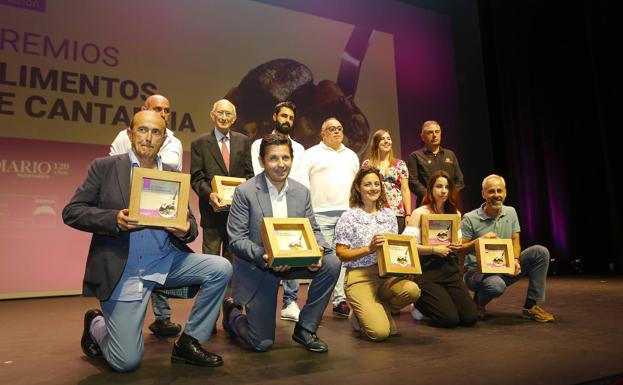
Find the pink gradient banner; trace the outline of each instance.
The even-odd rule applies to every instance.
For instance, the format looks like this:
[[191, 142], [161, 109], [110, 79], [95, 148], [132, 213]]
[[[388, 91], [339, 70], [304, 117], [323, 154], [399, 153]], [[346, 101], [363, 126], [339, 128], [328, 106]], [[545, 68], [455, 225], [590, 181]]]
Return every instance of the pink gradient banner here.
[[[109, 146], [24, 139], [0, 138], [0, 245], [0, 298], [24, 297], [80, 291], [91, 234], [73, 229], [62, 223], [62, 211], [86, 176], [87, 169], [93, 159], [107, 155]], [[191, 209], [198, 214], [197, 197], [191, 193]], [[201, 238], [190, 245], [193, 250], [201, 251]], [[189, 164], [188, 154], [184, 163]]]

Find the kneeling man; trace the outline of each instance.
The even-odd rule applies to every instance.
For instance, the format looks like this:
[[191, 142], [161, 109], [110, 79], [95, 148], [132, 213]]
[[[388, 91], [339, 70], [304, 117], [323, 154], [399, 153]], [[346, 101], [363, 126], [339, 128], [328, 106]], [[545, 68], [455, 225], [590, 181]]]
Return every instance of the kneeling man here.
[[122, 372], [134, 370], [139, 366], [142, 359], [144, 344], [142, 331], [148, 299], [155, 287], [176, 288], [191, 286], [189, 292], [198, 294], [183, 333], [175, 343], [171, 360], [204, 366], [221, 366], [222, 358], [203, 349], [199, 341], [208, 341], [219, 313], [219, 307], [232, 272], [230, 262], [219, 257], [193, 253], [186, 245], [197, 237], [197, 224], [191, 212], [185, 226], [181, 228], [153, 228], [141, 226], [128, 218], [128, 208], [132, 169], [136, 167], [166, 169], [157, 154], [166, 136], [165, 121], [158, 113], [146, 110], [138, 112], [132, 119], [129, 134], [132, 149], [125, 154], [96, 159], [90, 166], [87, 177], [63, 211], [63, 219], [66, 224], [79, 230], [93, 233], [83, 284], [83, 295], [98, 297], [102, 309], [92, 309], [86, 312], [81, 347], [88, 357], [103, 356], [114, 370]]
[[[506, 194], [506, 187], [504, 179], [497, 175], [490, 175], [482, 181], [482, 196], [485, 201], [481, 207], [465, 214], [461, 224], [463, 251], [468, 253], [465, 263], [467, 270], [464, 277], [467, 287], [475, 293], [474, 298], [477, 304], [479, 319], [486, 316], [485, 307], [491, 300], [502, 295], [508, 286], [516, 282], [523, 276], [527, 276], [529, 281], [527, 294], [522, 313], [522, 317], [541, 322], [554, 322], [554, 316], [541, 308], [536, 304], [545, 300], [546, 281], [550, 255], [545, 247], [538, 245], [531, 246], [522, 251], [520, 243], [520, 226], [516, 211], [513, 207], [504, 205]], [[515, 272], [511, 274], [483, 274], [478, 272], [475, 251], [475, 241], [479, 238], [491, 238], [512, 239], [515, 259]]]
[[[272, 346], [275, 336], [275, 318], [279, 281], [305, 278], [312, 279], [305, 305], [301, 311], [291, 338], [312, 352], [327, 352], [329, 347], [315, 334], [340, 272], [340, 262], [325, 241], [314, 218], [309, 189], [289, 177], [293, 156], [292, 144], [289, 139], [278, 134], [264, 135], [260, 146], [259, 159], [264, 171], [236, 188], [230, 210], [227, 227], [230, 240], [230, 247], [234, 255], [234, 277], [232, 281], [233, 297], [226, 299], [223, 305], [223, 327], [233, 337], [239, 337], [254, 351], [265, 352]], [[263, 217], [304, 217], [309, 219], [320, 248], [325, 252], [318, 264], [305, 268], [290, 268], [286, 266], [269, 268], [267, 264], [267, 257], [260, 233], [260, 226]]]

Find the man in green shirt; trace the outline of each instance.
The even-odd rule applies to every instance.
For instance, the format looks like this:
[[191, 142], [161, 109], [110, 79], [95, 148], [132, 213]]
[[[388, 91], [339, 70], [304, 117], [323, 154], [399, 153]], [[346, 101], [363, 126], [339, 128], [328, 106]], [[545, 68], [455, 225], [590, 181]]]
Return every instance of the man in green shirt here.
[[[545, 298], [546, 279], [549, 262], [549, 251], [544, 247], [536, 244], [522, 251], [520, 243], [520, 226], [516, 211], [513, 207], [503, 205], [506, 195], [506, 187], [504, 179], [497, 175], [489, 175], [482, 182], [482, 196], [485, 201], [481, 207], [465, 214], [461, 224], [463, 252], [467, 254], [465, 265], [467, 269], [464, 278], [467, 287], [475, 292], [474, 298], [477, 303], [480, 317], [484, 318], [486, 314], [485, 307], [491, 300], [502, 295], [508, 286], [516, 282], [523, 276], [528, 276], [529, 282], [526, 299], [522, 313], [522, 317], [532, 319], [539, 322], [553, 322], [555, 317], [538, 306], [536, 302], [542, 302]], [[478, 272], [475, 253], [475, 244], [477, 238], [492, 238], [511, 239], [516, 262], [514, 274], [484, 274]]]

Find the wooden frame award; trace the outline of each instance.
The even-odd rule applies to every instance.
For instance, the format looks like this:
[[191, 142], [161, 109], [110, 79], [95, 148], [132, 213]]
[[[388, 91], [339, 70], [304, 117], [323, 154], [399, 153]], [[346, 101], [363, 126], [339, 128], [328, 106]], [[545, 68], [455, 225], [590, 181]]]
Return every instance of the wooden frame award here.
[[129, 218], [136, 221], [141, 225], [161, 227], [185, 227], [188, 219], [188, 204], [190, 185], [190, 175], [182, 173], [137, 167], [132, 169], [132, 177], [129, 207]]
[[306, 267], [318, 262], [322, 255], [308, 218], [286, 218], [264, 217], [261, 226], [261, 235], [264, 245], [265, 251], [268, 257], [268, 265], [271, 267], [288, 266], [293, 267]]
[[231, 205], [235, 189], [239, 185], [246, 181], [246, 179], [242, 178], [215, 175], [212, 179], [211, 184], [212, 191], [222, 196], [223, 197], [222, 202], [227, 205]]
[[377, 249], [379, 276], [384, 277], [389, 276], [418, 275], [422, 273], [415, 237], [406, 235], [401, 235], [389, 233], [382, 233], [386, 240], [383, 245]]
[[459, 243], [458, 233], [460, 224], [460, 216], [457, 214], [423, 214], [421, 217], [421, 225], [422, 235], [421, 240], [422, 245], [429, 246], [454, 243]]
[[479, 272], [486, 273], [511, 274], [515, 272], [515, 261], [512, 240], [508, 239], [488, 239], [480, 238], [476, 240], [475, 245], [476, 258]]

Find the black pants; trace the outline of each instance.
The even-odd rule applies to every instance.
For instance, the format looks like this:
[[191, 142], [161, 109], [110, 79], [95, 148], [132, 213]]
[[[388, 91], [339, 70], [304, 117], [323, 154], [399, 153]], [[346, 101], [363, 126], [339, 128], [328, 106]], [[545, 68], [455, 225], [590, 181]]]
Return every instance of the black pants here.
[[431, 319], [432, 323], [437, 326], [451, 328], [459, 326], [473, 326], [477, 320], [477, 309], [461, 277], [456, 259], [451, 256], [443, 257], [426, 255], [421, 257], [423, 274], [415, 280], [421, 290], [421, 297], [415, 304], [416, 308], [423, 314]]

